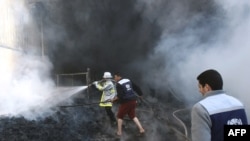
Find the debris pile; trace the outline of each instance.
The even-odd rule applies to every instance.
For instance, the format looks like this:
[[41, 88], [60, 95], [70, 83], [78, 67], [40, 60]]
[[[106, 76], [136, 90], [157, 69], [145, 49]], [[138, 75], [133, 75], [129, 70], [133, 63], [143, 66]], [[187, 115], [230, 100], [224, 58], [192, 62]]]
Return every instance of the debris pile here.
[[[100, 108], [98, 104], [75, 107], [64, 108], [58, 107], [55, 113], [48, 117], [41, 119], [32, 120], [28, 120], [21, 116], [20, 117], [0, 116], [0, 140], [3, 141], [113, 141], [117, 140], [128, 141], [141, 141], [139, 140], [148, 141], [152, 140], [165, 141], [165, 140], [172, 141], [180, 141], [184, 139], [182, 138], [178, 132], [177, 134], [175, 129], [181, 128], [176, 126], [174, 119], [167, 117], [171, 117], [171, 112], [162, 109], [168, 109], [165, 107], [158, 107], [154, 106], [150, 107], [150, 104], [146, 104], [142, 102], [138, 102], [138, 117], [143, 121], [141, 121], [145, 128], [146, 132], [145, 136], [141, 137], [136, 136], [138, 132], [132, 120], [125, 118], [124, 123], [123, 131], [124, 131], [123, 139], [119, 139], [115, 134], [117, 127], [111, 125], [107, 116], [104, 109]], [[81, 99], [75, 99], [74, 104], [88, 103], [90, 101], [85, 101]], [[114, 112], [118, 111], [117, 110], [118, 104], [114, 104]]]

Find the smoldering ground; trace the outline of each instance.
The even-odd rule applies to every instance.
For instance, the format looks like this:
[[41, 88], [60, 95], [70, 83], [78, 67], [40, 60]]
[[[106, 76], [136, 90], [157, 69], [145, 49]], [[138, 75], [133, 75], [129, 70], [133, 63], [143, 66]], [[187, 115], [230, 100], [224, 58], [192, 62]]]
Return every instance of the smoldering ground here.
[[[163, 140], [167, 138], [171, 139], [169, 135], [171, 126], [165, 126], [161, 124], [169, 120], [162, 117], [172, 118], [171, 114], [175, 108], [187, 108], [201, 98], [197, 88], [196, 76], [202, 71], [209, 68], [214, 68], [221, 72], [225, 82], [224, 88], [232, 95], [236, 96], [245, 103], [247, 109], [249, 109], [247, 90], [249, 66], [247, 61], [249, 49], [247, 46], [249, 42], [247, 39], [249, 32], [249, 3], [245, 0], [237, 3], [231, 0], [217, 2], [204, 0], [179, 1], [169, 0], [165, 1], [157, 0], [136, 1], [132, 0], [125, 1], [119, 0], [114, 1], [108, 0], [103, 1], [91, 0], [80, 0], [66, 1], [56, 0], [39, 1], [34, 5], [38, 7], [34, 14], [38, 25], [43, 21], [45, 39], [46, 53], [52, 65], [52, 73], [71, 72], [78, 72], [84, 70], [88, 67], [92, 69], [97, 78], [101, 78], [103, 71], [120, 71], [140, 85], [145, 93], [145, 97], [156, 112], [157, 120], [151, 120], [154, 125], [150, 125], [151, 132], [150, 137], [155, 137]], [[87, 120], [93, 116], [82, 116]], [[95, 110], [93, 109], [84, 111], [87, 113]], [[177, 140], [173, 136], [172, 139]]]

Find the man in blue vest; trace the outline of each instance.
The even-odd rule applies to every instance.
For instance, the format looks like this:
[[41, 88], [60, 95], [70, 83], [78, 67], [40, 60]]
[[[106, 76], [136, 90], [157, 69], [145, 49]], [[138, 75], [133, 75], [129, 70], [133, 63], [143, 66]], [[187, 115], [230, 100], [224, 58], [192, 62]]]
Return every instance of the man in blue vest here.
[[191, 127], [192, 141], [224, 141], [224, 125], [244, 125], [248, 124], [244, 106], [239, 100], [231, 96], [227, 95], [225, 91], [223, 91], [223, 81], [221, 75], [216, 70], [210, 69], [203, 72], [197, 77], [198, 83], [199, 91], [204, 98], [193, 106], [191, 113]]
[[117, 135], [120, 136], [122, 135], [122, 125], [124, 116], [128, 115], [130, 119], [134, 121], [139, 130], [139, 136], [143, 135], [145, 131], [136, 115], [135, 111], [137, 103], [137, 94], [136, 96], [135, 91], [139, 96], [139, 97], [143, 95], [141, 89], [130, 80], [126, 78], [123, 78], [119, 73], [115, 73], [114, 75], [114, 79], [117, 83], [116, 85], [117, 93], [117, 97], [116, 97], [111, 101], [115, 101], [118, 100], [120, 104], [119, 107], [117, 115], [117, 120], [118, 126]]

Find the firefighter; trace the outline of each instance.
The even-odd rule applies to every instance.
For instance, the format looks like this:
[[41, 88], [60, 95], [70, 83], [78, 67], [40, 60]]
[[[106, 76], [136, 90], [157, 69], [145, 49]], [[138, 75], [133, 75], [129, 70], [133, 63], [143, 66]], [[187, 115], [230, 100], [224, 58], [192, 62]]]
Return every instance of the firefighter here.
[[104, 72], [103, 79], [102, 81], [96, 81], [93, 83], [98, 90], [103, 92], [101, 97], [99, 106], [102, 107], [104, 107], [107, 114], [111, 122], [112, 127], [113, 126], [116, 125], [116, 119], [114, 114], [112, 110], [112, 105], [111, 99], [113, 99], [117, 94], [115, 85], [112, 81], [112, 76], [110, 72]]

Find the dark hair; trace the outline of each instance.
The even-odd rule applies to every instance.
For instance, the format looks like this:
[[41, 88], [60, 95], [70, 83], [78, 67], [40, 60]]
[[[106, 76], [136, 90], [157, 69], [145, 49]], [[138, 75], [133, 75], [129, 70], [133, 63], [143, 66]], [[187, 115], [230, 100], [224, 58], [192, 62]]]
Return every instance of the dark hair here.
[[122, 76], [121, 72], [117, 71], [112, 74], [119, 76]]
[[202, 86], [204, 87], [206, 83], [207, 84], [211, 87], [212, 90], [221, 90], [223, 87], [223, 81], [221, 76], [220, 73], [215, 70], [211, 69], [207, 70], [203, 72], [199, 75], [198, 75], [197, 79]]

